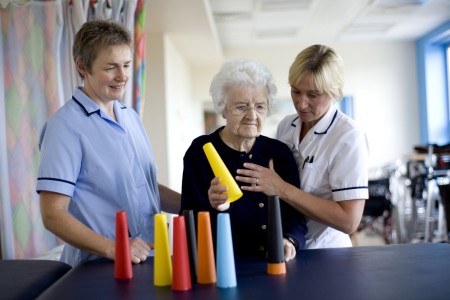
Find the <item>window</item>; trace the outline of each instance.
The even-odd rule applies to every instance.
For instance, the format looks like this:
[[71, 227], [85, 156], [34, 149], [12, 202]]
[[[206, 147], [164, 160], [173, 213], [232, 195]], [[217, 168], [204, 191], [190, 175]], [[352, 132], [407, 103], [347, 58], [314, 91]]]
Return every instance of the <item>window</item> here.
[[447, 62], [447, 102], [448, 108], [447, 113], [449, 117], [449, 123], [450, 121], [450, 83], [450, 48], [450, 44], [448, 45], [447, 46], [446, 58]]
[[354, 118], [353, 107], [353, 97], [351, 96], [344, 96], [340, 102], [339, 103], [339, 107], [341, 111], [347, 115], [352, 118]]
[[450, 97], [449, 86], [450, 40], [450, 22], [447, 22], [420, 39], [416, 42], [418, 75], [419, 104], [420, 134], [421, 144], [436, 144], [441, 145], [450, 143]]

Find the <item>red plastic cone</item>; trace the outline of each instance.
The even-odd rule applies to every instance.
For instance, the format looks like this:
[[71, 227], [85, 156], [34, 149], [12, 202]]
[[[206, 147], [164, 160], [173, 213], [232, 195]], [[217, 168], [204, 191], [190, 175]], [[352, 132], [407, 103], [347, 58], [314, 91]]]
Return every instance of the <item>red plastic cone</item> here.
[[192, 287], [189, 258], [187, 242], [185, 221], [184, 216], [178, 216], [173, 218], [173, 265], [172, 290], [183, 291], [190, 290]]
[[116, 228], [115, 251], [115, 273], [114, 277], [117, 279], [131, 279], [133, 276], [129, 242], [127, 218], [126, 211], [116, 211]]

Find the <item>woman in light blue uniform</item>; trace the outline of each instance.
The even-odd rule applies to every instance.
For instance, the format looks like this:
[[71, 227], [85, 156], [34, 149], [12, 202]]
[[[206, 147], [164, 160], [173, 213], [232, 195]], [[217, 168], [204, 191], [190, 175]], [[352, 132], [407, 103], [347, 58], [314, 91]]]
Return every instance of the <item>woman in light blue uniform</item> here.
[[259, 183], [255, 186], [242, 186], [243, 190], [258, 192], [263, 192], [268, 195], [277, 195], [306, 216], [308, 229], [305, 248], [352, 247], [350, 236], [357, 228], [361, 219], [365, 201], [368, 197], [368, 142], [365, 134], [354, 121], [338, 110], [335, 104], [342, 98], [344, 81], [343, 62], [339, 55], [331, 48], [323, 45], [313, 45], [300, 52], [291, 66], [289, 73], [289, 83], [291, 87], [291, 95], [297, 114], [285, 117], [278, 126], [277, 137], [289, 146], [296, 159], [301, 181], [300, 188], [284, 181], [273, 169], [249, 163], [244, 164], [245, 169], [239, 169], [236, 179], [248, 183]]
[[73, 266], [87, 260], [99, 257], [115, 258], [115, 216], [117, 211], [126, 210], [130, 236], [130, 251], [132, 262], [137, 263], [145, 260], [150, 253], [153, 236], [153, 216], [161, 211], [161, 204], [166, 211], [177, 212], [181, 195], [157, 183], [156, 166], [146, 132], [136, 112], [119, 102], [125, 91], [126, 84], [130, 75], [132, 59], [132, 39], [130, 33], [119, 23], [109, 20], [98, 20], [85, 23], [76, 35], [73, 48], [74, 60], [79, 74], [83, 79], [84, 85], [76, 89], [71, 99], [51, 117], [43, 128], [40, 141], [41, 158], [36, 189], [40, 196], [41, 212], [44, 225], [47, 229], [66, 242], [62, 255], [61, 260]]

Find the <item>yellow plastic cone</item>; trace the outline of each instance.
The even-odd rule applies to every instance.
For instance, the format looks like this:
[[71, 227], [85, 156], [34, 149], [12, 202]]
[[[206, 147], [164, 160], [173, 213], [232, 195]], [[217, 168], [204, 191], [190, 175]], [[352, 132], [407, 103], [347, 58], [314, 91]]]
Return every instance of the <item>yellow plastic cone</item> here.
[[227, 201], [232, 202], [238, 200], [243, 194], [239, 187], [226, 166], [211, 142], [204, 144], [203, 148], [208, 160], [215, 175], [217, 177], [221, 178], [221, 184], [228, 187], [227, 193], [229, 197]]
[[154, 256], [154, 286], [170, 286], [172, 283], [172, 264], [169, 243], [167, 225], [166, 214], [155, 214], [155, 233]]

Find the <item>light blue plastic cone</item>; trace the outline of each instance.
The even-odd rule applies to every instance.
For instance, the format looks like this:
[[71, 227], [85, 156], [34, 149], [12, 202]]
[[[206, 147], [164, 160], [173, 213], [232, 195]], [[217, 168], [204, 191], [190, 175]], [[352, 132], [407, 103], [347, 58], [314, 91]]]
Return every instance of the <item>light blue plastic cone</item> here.
[[222, 288], [229, 288], [237, 286], [236, 277], [234, 255], [229, 213], [219, 213], [217, 220], [217, 259], [216, 263], [217, 275], [217, 281], [216, 286]]

